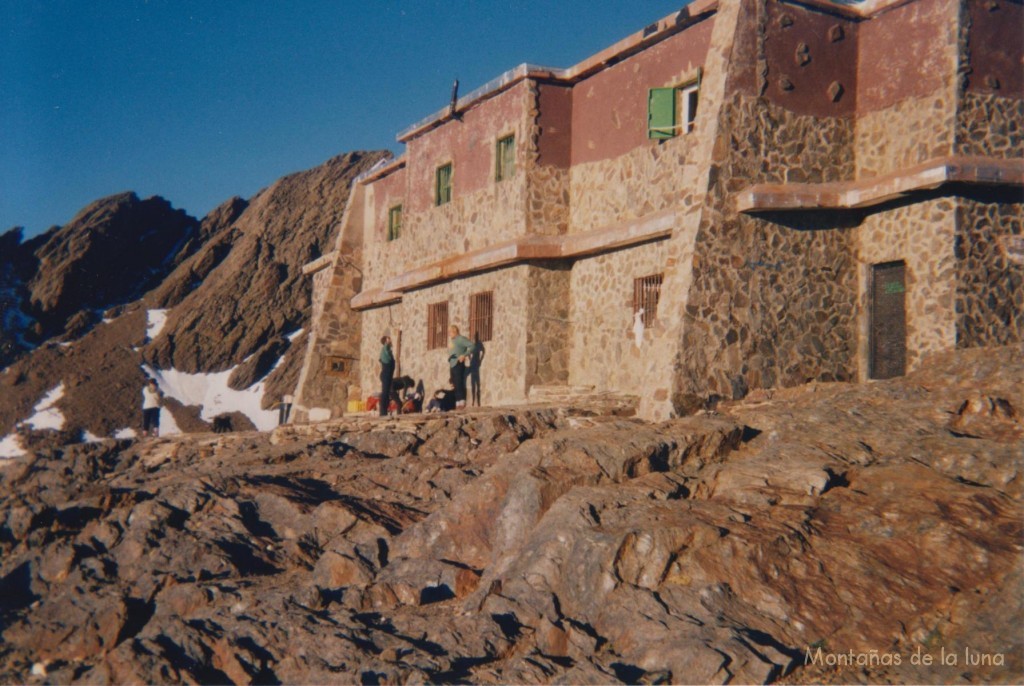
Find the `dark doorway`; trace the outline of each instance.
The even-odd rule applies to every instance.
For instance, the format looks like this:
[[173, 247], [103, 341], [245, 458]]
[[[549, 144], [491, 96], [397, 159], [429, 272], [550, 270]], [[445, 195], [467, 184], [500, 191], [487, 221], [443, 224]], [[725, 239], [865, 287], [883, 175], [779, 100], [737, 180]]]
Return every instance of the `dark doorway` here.
[[900, 261], [872, 265], [870, 292], [870, 344], [869, 377], [873, 379], [886, 379], [904, 375], [906, 366], [906, 351], [905, 262]]

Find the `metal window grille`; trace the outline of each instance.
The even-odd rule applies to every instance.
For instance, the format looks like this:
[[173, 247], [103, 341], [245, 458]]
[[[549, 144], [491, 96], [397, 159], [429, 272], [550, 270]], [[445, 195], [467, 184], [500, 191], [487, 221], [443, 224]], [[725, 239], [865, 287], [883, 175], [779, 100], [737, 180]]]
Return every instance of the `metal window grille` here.
[[436, 173], [435, 200], [435, 204], [439, 206], [450, 202], [452, 197], [452, 164], [448, 163], [437, 168]]
[[483, 292], [471, 295], [470, 302], [469, 325], [469, 335], [471, 340], [490, 341], [493, 335], [493, 292]]
[[513, 176], [515, 171], [515, 138], [513, 134], [497, 140], [496, 153], [496, 166], [495, 177], [496, 181], [501, 181], [509, 178]]
[[390, 241], [399, 238], [401, 234], [403, 215], [403, 209], [402, 205], [398, 205], [389, 209], [388, 220], [387, 240]]
[[448, 302], [441, 302], [428, 305], [427, 318], [427, 349], [445, 348], [447, 344], [448, 316]]
[[634, 315], [642, 310], [642, 320], [645, 327], [651, 326], [657, 320], [657, 310], [660, 298], [660, 292], [663, 280], [663, 274], [656, 274], [634, 279], [633, 300], [633, 311]]

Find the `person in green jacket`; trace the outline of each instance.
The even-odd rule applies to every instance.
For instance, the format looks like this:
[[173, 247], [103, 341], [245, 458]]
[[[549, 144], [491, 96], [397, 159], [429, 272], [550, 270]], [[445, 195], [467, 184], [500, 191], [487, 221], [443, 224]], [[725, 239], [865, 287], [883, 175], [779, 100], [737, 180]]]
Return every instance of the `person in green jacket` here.
[[449, 327], [451, 341], [448, 358], [450, 369], [450, 379], [455, 390], [456, 408], [461, 408], [465, 406], [466, 396], [466, 379], [467, 363], [474, 348], [473, 342], [466, 337], [461, 335], [457, 326], [453, 325]]

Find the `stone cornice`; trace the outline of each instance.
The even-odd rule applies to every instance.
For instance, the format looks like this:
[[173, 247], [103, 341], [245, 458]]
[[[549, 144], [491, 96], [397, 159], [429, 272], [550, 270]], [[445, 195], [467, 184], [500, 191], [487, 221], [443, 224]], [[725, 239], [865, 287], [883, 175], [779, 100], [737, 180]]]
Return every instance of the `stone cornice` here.
[[1024, 186], [1024, 160], [966, 156], [948, 156], [885, 175], [858, 180], [826, 183], [757, 184], [739, 192], [737, 196], [737, 210], [745, 213], [810, 210], [845, 210], [872, 207], [920, 191], [934, 189], [947, 183]]
[[594, 255], [670, 236], [676, 223], [676, 215], [674, 209], [648, 215], [640, 219], [581, 233], [553, 236], [528, 236], [489, 246], [418, 267], [390, 278], [379, 288], [361, 292], [350, 300], [351, 308], [358, 310], [398, 302], [403, 292], [491, 270], [535, 261], [573, 259]]

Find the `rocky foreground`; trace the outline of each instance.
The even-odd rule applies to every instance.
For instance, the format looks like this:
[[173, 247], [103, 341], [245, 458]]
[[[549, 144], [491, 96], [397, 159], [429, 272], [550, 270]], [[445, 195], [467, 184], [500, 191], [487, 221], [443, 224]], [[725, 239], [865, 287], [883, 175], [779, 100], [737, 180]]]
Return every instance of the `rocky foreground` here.
[[603, 414], [592, 407], [490, 409], [453, 415], [351, 420], [275, 431], [77, 445], [0, 463], [0, 682], [204, 682], [266, 683], [525, 682], [611, 683], [815, 681], [1020, 682], [1024, 677], [1024, 566], [1023, 561], [1024, 353], [1010, 348], [947, 354], [908, 378], [866, 385], [824, 384], [776, 392], [718, 408], [718, 414], [653, 424]]

